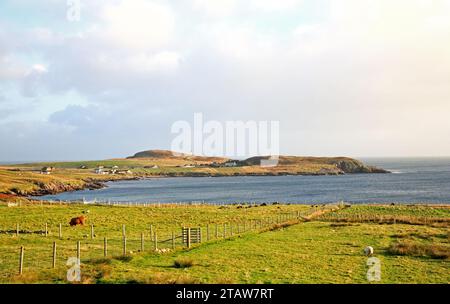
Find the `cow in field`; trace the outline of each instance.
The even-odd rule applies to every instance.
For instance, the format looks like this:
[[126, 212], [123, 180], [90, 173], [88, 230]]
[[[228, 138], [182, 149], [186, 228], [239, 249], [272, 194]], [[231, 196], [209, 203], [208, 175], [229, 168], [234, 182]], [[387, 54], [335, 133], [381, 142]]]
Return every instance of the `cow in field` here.
[[70, 226], [84, 225], [86, 221], [86, 218], [84, 216], [81, 216], [73, 218], [70, 220]]

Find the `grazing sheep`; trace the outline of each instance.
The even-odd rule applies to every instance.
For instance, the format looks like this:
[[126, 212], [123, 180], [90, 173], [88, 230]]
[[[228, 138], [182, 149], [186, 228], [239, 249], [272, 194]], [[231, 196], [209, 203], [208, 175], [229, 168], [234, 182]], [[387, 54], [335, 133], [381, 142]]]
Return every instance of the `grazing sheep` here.
[[372, 256], [374, 252], [374, 251], [373, 247], [369, 246], [367, 246], [364, 250], [365, 255], [368, 256]]
[[76, 217], [71, 219], [69, 225], [70, 223], [70, 226], [84, 225], [86, 221], [86, 218], [83, 216], [78, 216], [80, 217]]

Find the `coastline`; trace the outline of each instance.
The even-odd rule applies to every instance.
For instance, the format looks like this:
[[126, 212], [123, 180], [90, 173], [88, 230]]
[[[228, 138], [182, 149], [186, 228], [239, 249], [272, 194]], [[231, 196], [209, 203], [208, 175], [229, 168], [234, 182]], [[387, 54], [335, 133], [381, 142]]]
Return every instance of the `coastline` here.
[[387, 174], [392, 172], [372, 173], [341, 173], [337, 174], [317, 173], [288, 173], [285, 172], [281, 173], [243, 173], [230, 175], [224, 174], [191, 174], [193, 173], [179, 174], [153, 175], [137, 176], [129, 176], [121, 178], [99, 179], [91, 178], [83, 182], [86, 182], [79, 186], [60, 185], [62, 187], [49, 187], [46, 185], [42, 188], [24, 195], [19, 195], [16, 197], [20, 197], [30, 199], [47, 195], [54, 195], [62, 193], [86, 190], [94, 190], [103, 189], [108, 187], [107, 183], [114, 182], [125, 181], [170, 178], [185, 178], [190, 177], [194, 178], [209, 177], [213, 178], [218, 177], [260, 177], [269, 176], [273, 177], [282, 176], [333, 176], [353, 174], [354, 175], [377, 174]]

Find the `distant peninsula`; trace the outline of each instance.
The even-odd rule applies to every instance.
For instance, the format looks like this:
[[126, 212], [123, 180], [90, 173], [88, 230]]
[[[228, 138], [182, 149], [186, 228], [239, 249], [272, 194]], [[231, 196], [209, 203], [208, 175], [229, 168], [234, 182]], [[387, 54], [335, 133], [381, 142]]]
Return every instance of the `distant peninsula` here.
[[267, 156], [257, 156], [242, 160], [238, 160], [222, 157], [199, 156], [174, 152], [166, 150], [149, 150], [138, 152], [130, 157], [95, 161], [55, 162], [18, 164], [0, 167], [0, 201], [23, 199], [28, 196], [52, 194], [85, 189], [96, 189], [105, 187], [105, 182], [110, 181], [158, 177], [231, 176], [266, 176], [289, 175], [333, 175], [356, 174], [391, 173], [388, 171], [378, 167], [369, 166], [358, 160], [346, 157], [314, 157], [292, 156], [279, 156], [273, 166], [260, 166], [271, 157]]

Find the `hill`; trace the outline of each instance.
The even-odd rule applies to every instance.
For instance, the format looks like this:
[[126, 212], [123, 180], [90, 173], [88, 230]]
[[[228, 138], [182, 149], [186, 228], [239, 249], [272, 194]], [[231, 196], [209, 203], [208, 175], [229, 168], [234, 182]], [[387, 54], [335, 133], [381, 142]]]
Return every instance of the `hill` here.
[[148, 150], [146, 151], [142, 151], [137, 153], [132, 156], [127, 157], [127, 159], [174, 159], [190, 161], [209, 162], [224, 162], [230, 159], [222, 157], [217, 157], [199, 156], [178, 152], [167, 150]]
[[[389, 171], [379, 168], [365, 165], [365, 164], [358, 160], [346, 157], [310, 157], [288, 156], [279, 156], [278, 161], [278, 166], [304, 166], [313, 164], [318, 165], [329, 165], [334, 166], [338, 171], [335, 173], [389, 173]], [[249, 158], [242, 162], [242, 164], [249, 166], [259, 165], [262, 160], [267, 160], [271, 157], [267, 156], [259, 156], [255, 157]]]

